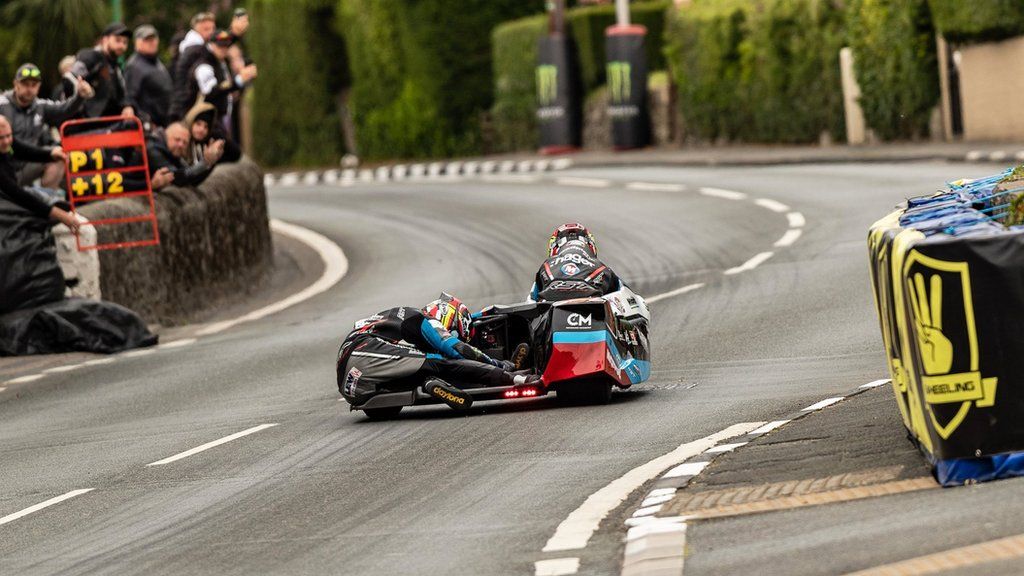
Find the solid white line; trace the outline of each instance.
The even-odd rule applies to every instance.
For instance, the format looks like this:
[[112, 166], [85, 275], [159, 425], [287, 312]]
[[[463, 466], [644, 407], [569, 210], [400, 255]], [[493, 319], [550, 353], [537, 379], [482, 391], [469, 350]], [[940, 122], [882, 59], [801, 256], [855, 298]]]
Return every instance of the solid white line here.
[[120, 353], [118, 357], [125, 358], [134, 358], [149, 355], [155, 352], [155, 348], [146, 348]]
[[758, 266], [773, 256], [774, 252], [763, 252], [756, 255], [742, 265], [724, 271], [724, 274], [728, 275], [732, 275], [755, 269]]
[[45, 374], [49, 374], [69, 372], [80, 368], [83, 364], [75, 364], [69, 365], [55, 367], [47, 369], [42, 372]]
[[879, 379], [881, 380], [876, 380], [863, 385], [859, 386], [859, 388], [864, 389], [875, 388], [890, 383], [892, 379]]
[[115, 358], [108, 357], [104, 358], [99, 358], [87, 361], [83, 363], [83, 366], [92, 366], [109, 364], [115, 362], [116, 360]]
[[676, 478], [686, 476], [695, 476], [705, 469], [711, 462], [689, 462], [678, 465], [664, 474], [661, 478]]
[[563, 558], [535, 561], [535, 576], [562, 576], [577, 573], [579, 568], [580, 560], [577, 556], [573, 558]]
[[0, 392], [2, 392], [6, 391], [7, 388], [5, 387], [0, 387]]
[[679, 184], [658, 183], [638, 182], [627, 183], [626, 188], [632, 190], [654, 191], [673, 192], [681, 192], [686, 190], [686, 186]]
[[775, 421], [768, 423], [761, 427], [751, 431], [749, 434], [754, 435], [760, 435], [765, 434], [773, 430], [790, 422], [792, 420], [786, 419], [788, 420], [781, 420]]
[[320, 278], [310, 286], [284, 299], [234, 319], [212, 324], [198, 331], [196, 335], [203, 336], [217, 333], [242, 323], [259, 319], [281, 311], [311, 298], [330, 289], [345, 276], [348, 270], [348, 261], [342, 249], [336, 244], [322, 235], [302, 227], [274, 219], [270, 221], [272, 230], [300, 241], [317, 251], [325, 266], [324, 270]]
[[804, 216], [799, 212], [791, 212], [787, 214], [788, 223], [790, 227], [795, 228], [803, 227], [806, 222]]
[[80, 495], [90, 492], [95, 489], [78, 489], [29, 507], [15, 513], [0, 518], [0, 525], [8, 523], [48, 507]]
[[634, 468], [621, 477], [611, 482], [590, 496], [561, 523], [543, 549], [544, 552], [581, 549], [585, 547], [603, 519], [623, 502], [631, 493], [664, 470], [698, 454], [724, 440], [744, 434], [765, 423], [761, 422], [749, 423], [737, 424], [704, 438], [683, 444], [672, 451]]
[[841, 401], [845, 399], [845, 397], [832, 397], [834, 398], [829, 398], [816, 403], [801, 410], [803, 412], [815, 411], [831, 405]]
[[610, 180], [589, 178], [571, 177], [557, 178], [556, 183], [563, 186], [575, 186], [601, 188], [609, 187], [611, 184]]
[[783, 213], [787, 212], [791, 209], [786, 205], [771, 199], [759, 198], [754, 201], [755, 204], [777, 213]]
[[731, 200], [743, 200], [747, 198], [747, 195], [743, 193], [715, 188], [708, 187], [700, 188], [699, 193], [706, 196]]
[[158, 461], [146, 465], [148, 466], [156, 466], [171, 463], [226, 443], [268, 428], [279, 425], [276, 423], [263, 424], [225, 437], [202, 445]]
[[27, 383], [35, 381], [40, 379], [45, 376], [42, 374], [37, 374], [33, 375], [29, 375], [20, 377], [13, 379], [7, 381], [6, 384], [16, 384]]
[[747, 444], [747, 442], [739, 442], [737, 443], [723, 444], [712, 448], [706, 451], [707, 454], [719, 454], [731, 451], [739, 447], [743, 446]]
[[480, 180], [487, 182], [522, 183], [531, 183], [539, 181], [539, 176], [526, 174], [505, 174], [501, 175], [484, 175], [480, 176]]
[[675, 296], [679, 295], [702, 288], [706, 284], [700, 283], [696, 283], [653, 296], [644, 300], [648, 303], [652, 303]]
[[179, 348], [191, 345], [197, 342], [197, 339], [193, 338], [183, 339], [175, 340], [162, 344], [157, 347], [160, 349], [172, 349]]
[[800, 237], [802, 233], [800, 229], [789, 229], [782, 237], [773, 244], [774, 247], [788, 247], [795, 243]]

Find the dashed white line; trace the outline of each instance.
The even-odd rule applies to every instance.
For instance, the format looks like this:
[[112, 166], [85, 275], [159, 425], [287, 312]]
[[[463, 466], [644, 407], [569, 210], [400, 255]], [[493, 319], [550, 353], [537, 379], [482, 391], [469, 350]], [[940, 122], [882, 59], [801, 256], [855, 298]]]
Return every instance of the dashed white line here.
[[788, 212], [787, 215], [788, 223], [791, 228], [796, 228], [803, 227], [806, 222], [804, 216], [799, 212]]
[[744, 434], [764, 423], [762, 422], [736, 424], [709, 436], [681, 445], [674, 450], [637, 467], [631, 470], [621, 477], [611, 482], [590, 496], [561, 523], [543, 548], [546, 552], [583, 549], [608, 513], [620, 505], [631, 493], [662, 471], [698, 454], [722, 441]]
[[579, 568], [580, 560], [578, 557], [564, 558], [535, 561], [535, 576], [562, 576], [576, 573]]
[[789, 229], [782, 237], [773, 244], [774, 247], [788, 247], [795, 243], [800, 237], [802, 233], [800, 229]]
[[16, 378], [7, 381], [6, 384], [19, 384], [32, 382], [40, 379], [45, 376], [42, 374], [36, 374], [32, 375], [29, 375]]
[[561, 158], [554, 160], [551, 164], [552, 170], [563, 170], [568, 168], [573, 165], [573, 160], [568, 158]]
[[750, 432], [751, 435], [762, 435], [767, 433], [790, 422], [792, 420], [787, 419], [785, 420], [779, 420], [770, 422]]
[[791, 209], [786, 205], [774, 200], [765, 198], [759, 198], [754, 201], [755, 204], [777, 213], [783, 213], [787, 212]]
[[723, 274], [732, 275], [752, 270], [769, 259], [774, 255], [774, 252], [763, 252], [758, 254], [739, 266], [725, 270]]
[[679, 184], [660, 183], [638, 182], [627, 183], [626, 188], [632, 190], [671, 192], [681, 192], [687, 189], [685, 185]]
[[989, 158], [991, 161], [998, 162], [1004, 161], [1007, 157], [1007, 153], [1004, 151], [995, 151], [990, 154]]
[[197, 447], [146, 465], [149, 466], [156, 466], [171, 463], [221, 445], [243, 437], [278, 425], [277, 423], [269, 423], [256, 426]]
[[845, 399], [845, 397], [833, 397], [818, 402], [801, 410], [803, 412], [815, 411], [831, 405], [841, 401]]
[[90, 488], [88, 489], [82, 489], [74, 490], [57, 497], [45, 501], [9, 515], [0, 518], [0, 525], [8, 523], [69, 499], [89, 492], [95, 489]]
[[981, 159], [983, 155], [983, 152], [978, 150], [971, 150], [966, 155], [966, 161], [976, 161]]
[[743, 193], [715, 188], [704, 187], [699, 190], [700, 194], [711, 197], [720, 198], [737, 201], [746, 199], [747, 195]]
[[875, 388], [890, 383], [892, 379], [879, 379], [881, 380], [876, 380], [860, 386], [858, 387], [862, 389], [866, 389]]
[[641, 501], [640, 507], [646, 507], [658, 505], [666, 503], [674, 498], [674, 493], [670, 494], [654, 495], [649, 494], [647, 498], [642, 502]]
[[732, 451], [747, 444], [747, 442], [739, 442], [737, 443], [733, 443], [725, 444], [714, 447], [710, 449], [705, 452], [707, 454], [719, 454]]
[[611, 186], [611, 181], [604, 179], [585, 178], [575, 177], [564, 177], [556, 179], [556, 183], [560, 185], [567, 186], [591, 187], [598, 188], [605, 188]]
[[706, 284], [702, 283], [696, 283], [653, 296], [644, 300], [648, 303], [652, 303], [675, 296], [679, 295], [702, 288]]

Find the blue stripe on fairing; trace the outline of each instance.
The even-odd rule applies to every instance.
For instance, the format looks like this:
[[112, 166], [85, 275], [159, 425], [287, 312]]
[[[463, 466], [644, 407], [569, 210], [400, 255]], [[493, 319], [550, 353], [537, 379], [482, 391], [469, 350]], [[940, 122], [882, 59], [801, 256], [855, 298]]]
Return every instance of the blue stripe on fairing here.
[[555, 332], [552, 336], [552, 343], [572, 343], [576, 344], [589, 343], [600, 343], [605, 341], [607, 332], [602, 329], [597, 331], [563, 332]]

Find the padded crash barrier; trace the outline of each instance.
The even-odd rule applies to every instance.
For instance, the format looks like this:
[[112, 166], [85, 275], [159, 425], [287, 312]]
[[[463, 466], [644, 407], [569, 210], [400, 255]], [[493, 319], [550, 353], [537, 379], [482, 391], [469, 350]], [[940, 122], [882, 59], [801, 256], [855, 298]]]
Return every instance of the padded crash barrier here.
[[896, 400], [905, 428], [931, 464], [939, 483], [949, 486], [1024, 475], [1024, 226], [1006, 225], [1018, 219], [1023, 182], [1009, 171], [988, 178], [951, 183], [938, 194], [913, 198], [871, 227], [868, 239], [873, 289]]

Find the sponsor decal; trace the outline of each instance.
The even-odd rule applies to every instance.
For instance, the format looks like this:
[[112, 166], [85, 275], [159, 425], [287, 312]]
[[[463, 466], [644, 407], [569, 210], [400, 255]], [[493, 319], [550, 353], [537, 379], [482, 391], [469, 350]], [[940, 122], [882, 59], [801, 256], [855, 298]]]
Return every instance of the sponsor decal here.
[[431, 389], [431, 394], [438, 398], [446, 401], [453, 402], [460, 405], [465, 404], [465, 398], [459, 397], [439, 387], [436, 386]]
[[548, 288], [558, 291], [582, 291], [591, 289], [591, 286], [585, 282], [572, 280], [569, 281], [559, 280], [551, 282]]
[[576, 253], [570, 253], [559, 256], [552, 260], [552, 264], [556, 266], [565, 263], [572, 263], [583, 266], [589, 267], [593, 267], [595, 264], [584, 256]]
[[357, 368], [352, 368], [348, 372], [344, 386], [344, 393], [351, 396], [354, 395], [354, 391], [357, 384], [363, 373]]
[[607, 63], [607, 81], [611, 98], [613, 104], [622, 104], [628, 102], [631, 98], [631, 63], [624, 61], [613, 61]]
[[580, 269], [577, 265], [570, 262], [571, 263], [564, 264], [561, 268], [562, 273], [568, 276], [573, 276], [577, 275], [580, 271]]
[[538, 100], [542, 106], [550, 106], [556, 102], [558, 95], [558, 69], [555, 65], [545, 64], [537, 67], [536, 72], [536, 79]]
[[581, 328], [586, 327], [588, 328], [592, 326], [592, 313], [585, 316], [579, 313], [572, 313], [567, 318], [567, 326], [574, 328]]
[[396, 317], [400, 320], [404, 320], [405, 318], [406, 310], [404, 307], [400, 307], [396, 313]]

